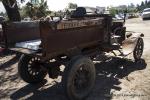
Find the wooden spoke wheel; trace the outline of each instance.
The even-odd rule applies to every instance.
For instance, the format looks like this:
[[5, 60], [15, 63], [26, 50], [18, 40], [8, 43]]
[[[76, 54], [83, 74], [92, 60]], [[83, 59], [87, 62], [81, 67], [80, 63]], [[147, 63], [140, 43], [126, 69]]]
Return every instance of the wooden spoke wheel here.
[[65, 74], [64, 78], [65, 84], [66, 93], [69, 98], [69, 100], [82, 100], [88, 96], [88, 95], [91, 91], [94, 86], [95, 82], [95, 67], [93, 63], [89, 58], [84, 57], [80, 56], [82, 57], [77, 57], [73, 58], [65, 69]]
[[136, 61], [140, 59], [141, 59], [141, 57], [143, 53], [144, 43], [142, 38], [139, 38], [137, 42], [137, 44], [133, 52], [133, 56]]
[[27, 55], [22, 55], [18, 64], [18, 72], [20, 76], [25, 82], [30, 83], [38, 83], [42, 81], [45, 77], [47, 73], [47, 72], [44, 68], [40, 62], [40, 59], [36, 57], [32, 57]]

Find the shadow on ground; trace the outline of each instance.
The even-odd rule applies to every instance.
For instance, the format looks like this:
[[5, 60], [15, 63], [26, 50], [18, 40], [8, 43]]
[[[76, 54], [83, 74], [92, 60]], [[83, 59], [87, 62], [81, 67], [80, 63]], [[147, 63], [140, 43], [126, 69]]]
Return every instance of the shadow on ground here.
[[[17, 62], [18, 62], [18, 61], [20, 57], [22, 55], [13, 51], [7, 50], [5, 50], [5, 51], [1, 53], [0, 51], [0, 58], [1, 58], [9, 56], [15, 55], [13, 58], [6, 62], [2, 63], [0, 63], [0, 70], [2, 70], [8, 67], [9, 67]], [[6, 58], [6, 59], [7, 59], [8, 58]]]
[[[115, 89], [116, 91], [120, 91], [121, 89], [122, 88], [116, 85], [119, 85], [121, 82], [118, 80], [127, 76], [132, 72], [136, 71], [137, 70], [141, 70], [145, 69], [147, 65], [145, 62], [145, 60], [141, 59], [140, 61], [136, 62], [134, 62], [130, 60], [125, 59], [113, 58], [112, 60], [105, 62], [101, 63], [97, 63], [95, 64], [97, 73], [96, 79], [96, 83], [94, 89], [90, 95], [87, 99], [88, 100], [109, 100], [113, 97], [110, 96], [112, 95], [110, 91], [112, 90], [110, 89]], [[27, 85], [18, 90], [11, 95], [10, 98], [14, 100], [20, 99], [39, 100], [60, 100], [67, 100], [66, 96], [64, 96], [63, 86], [59, 83], [47, 88], [48, 89], [42, 89], [42, 87], [46, 87], [46, 80], [43, 81], [43, 82], [37, 85]]]
[[18, 62], [18, 61], [20, 57], [20, 55], [16, 55], [16, 56], [9, 60], [10, 61], [5, 62], [2, 64], [0, 64], [0, 70], [4, 70], [2, 69], [7, 68], [9, 67], [17, 62]]

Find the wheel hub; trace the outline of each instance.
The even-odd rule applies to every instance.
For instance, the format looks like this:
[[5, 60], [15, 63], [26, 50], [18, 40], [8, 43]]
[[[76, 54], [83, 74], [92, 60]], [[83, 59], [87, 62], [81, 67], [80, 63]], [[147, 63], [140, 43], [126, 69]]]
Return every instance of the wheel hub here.
[[28, 70], [31, 75], [35, 76], [39, 74], [42, 70], [42, 67], [39, 61], [41, 60], [39, 59], [35, 57], [36, 58], [32, 58], [29, 63], [28, 66]]
[[140, 40], [137, 45], [136, 48], [135, 53], [137, 58], [140, 58], [142, 54], [143, 50], [143, 44], [141, 40]]
[[81, 66], [79, 70], [77, 72], [74, 79], [74, 86], [76, 91], [80, 93], [81, 92], [86, 90], [88, 86], [88, 83], [90, 79], [89, 77], [89, 73], [87, 69], [86, 70], [86, 66]]

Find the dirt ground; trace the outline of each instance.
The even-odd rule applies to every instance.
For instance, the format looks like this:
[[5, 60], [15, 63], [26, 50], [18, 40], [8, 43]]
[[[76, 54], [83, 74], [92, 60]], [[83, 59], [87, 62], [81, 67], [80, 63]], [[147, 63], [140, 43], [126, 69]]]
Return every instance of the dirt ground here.
[[[144, 49], [144, 53], [141, 61], [135, 63], [133, 60], [132, 55], [127, 56], [128, 59], [118, 59], [114, 58], [109, 62], [101, 63], [97, 63], [95, 64], [97, 72], [96, 79], [96, 81], [94, 89], [91, 93], [87, 99], [88, 100], [150, 100], [150, 46], [150, 20], [144, 21], [142, 21], [140, 17], [135, 19], [131, 19], [127, 20], [126, 27], [127, 25], [127, 30], [139, 32], [143, 32], [145, 36], [144, 39], [145, 45]], [[16, 54], [10, 53], [4, 57], [0, 57], [0, 100], [10, 100], [8, 99], [17, 100], [22, 100], [26, 99], [33, 100], [31, 99], [40, 100], [67, 100], [67, 99], [64, 94], [63, 88], [59, 84], [59, 79], [53, 80], [48, 78], [42, 83], [35, 86], [27, 84], [20, 79], [17, 73], [17, 67], [18, 59], [20, 59], [14, 55]]]

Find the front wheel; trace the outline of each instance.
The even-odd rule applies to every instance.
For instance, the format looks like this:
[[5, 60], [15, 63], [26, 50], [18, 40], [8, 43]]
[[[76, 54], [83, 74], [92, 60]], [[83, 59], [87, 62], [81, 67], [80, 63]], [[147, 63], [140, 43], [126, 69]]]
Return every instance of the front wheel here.
[[142, 54], [143, 54], [144, 43], [142, 38], [139, 38], [137, 42], [136, 46], [133, 52], [133, 56], [136, 61], [140, 59], [141, 59]]
[[28, 83], [35, 84], [40, 82], [44, 79], [47, 74], [47, 72], [41, 64], [40, 61], [40, 59], [36, 57], [32, 57], [27, 55], [22, 55], [19, 61], [18, 66], [18, 72], [20, 76], [24, 81]]
[[65, 70], [64, 74], [65, 73], [64, 79], [65, 83], [64, 82], [66, 91], [68, 98], [69, 96], [69, 100], [82, 100], [88, 96], [88, 95], [91, 91], [94, 86], [95, 82], [95, 75], [96, 77], [95, 67], [93, 63], [89, 58], [83, 57], [76, 57], [72, 59], [68, 65], [69, 66], [66, 66]]

